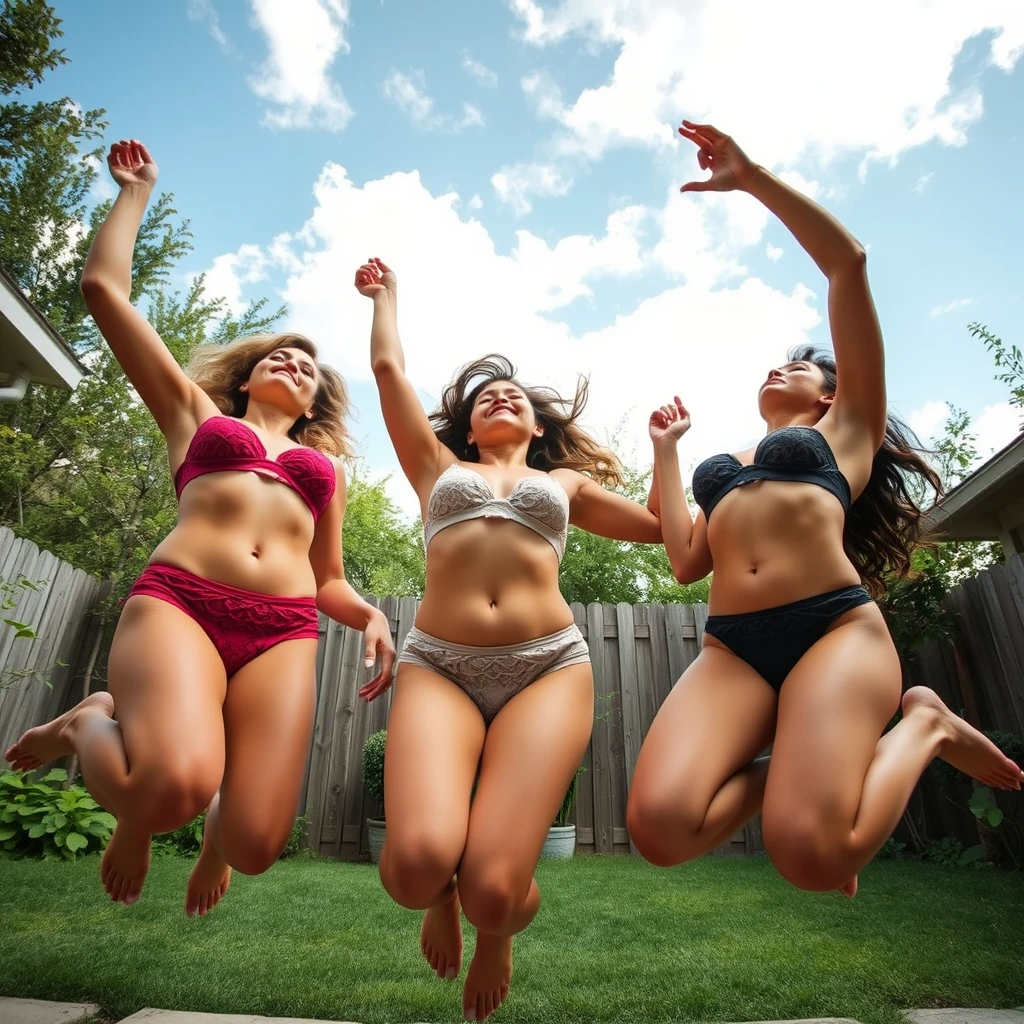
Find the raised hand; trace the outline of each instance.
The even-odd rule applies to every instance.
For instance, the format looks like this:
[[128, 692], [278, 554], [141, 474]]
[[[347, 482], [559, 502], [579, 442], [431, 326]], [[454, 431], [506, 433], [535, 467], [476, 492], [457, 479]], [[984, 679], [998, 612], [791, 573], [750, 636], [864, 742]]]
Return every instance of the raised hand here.
[[672, 403], [664, 405], [652, 412], [649, 422], [649, 431], [651, 439], [654, 443], [678, 441], [689, 429], [691, 425], [690, 416], [679, 397], [675, 396]]
[[681, 186], [680, 192], [730, 191], [743, 188], [755, 170], [755, 166], [735, 142], [729, 137], [708, 124], [698, 124], [685, 120], [678, 130], [681, 135], [698, 146], [698, 163], [702, 170], [712, 170], [711, 178], [703, 181], [691, 181]]
[[372, 258], [357, 270], [355, 277], [355, 286], [362, 295], [372, 297], [384, 292], [394, 295], [397, 287], [397, 279], [395, 273], [378, 258]]
[[137, 140], [122, 140], [113, 144], [107, 159], [109, 170], [116, 183], [122, 188], [130, 186], [141, 186], [152, 188], [156, 183], [158, 176], [158, 167], [146, 147]]

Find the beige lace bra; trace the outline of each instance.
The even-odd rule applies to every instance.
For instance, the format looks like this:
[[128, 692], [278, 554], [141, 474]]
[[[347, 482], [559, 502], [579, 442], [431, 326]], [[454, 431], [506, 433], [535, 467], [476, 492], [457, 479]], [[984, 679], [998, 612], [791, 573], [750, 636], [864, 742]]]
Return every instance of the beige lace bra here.
[[527, 476], [518, 480], [506, 499], [495, 496], [487, 479], [481, 474], [458, 464], [452, 464], [437, 479], [428, 502], [424, 531], [426, 545], [443, 529], [472, 519], [490, 517], [515, 521], [539, 534], [553, 546], [560, 562], [564, 555], [569, 517], [569, 500], [564, 488], [548, 476]]

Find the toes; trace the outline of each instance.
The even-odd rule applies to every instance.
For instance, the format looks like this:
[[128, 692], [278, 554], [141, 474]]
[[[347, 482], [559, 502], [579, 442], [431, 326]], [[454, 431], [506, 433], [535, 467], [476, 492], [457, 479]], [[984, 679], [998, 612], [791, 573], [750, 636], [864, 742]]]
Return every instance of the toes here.
[[453, 980], [458, 977], [459, 972], [457, 967], [453, 965], [449, 965], [444, 975], [445, 980]]

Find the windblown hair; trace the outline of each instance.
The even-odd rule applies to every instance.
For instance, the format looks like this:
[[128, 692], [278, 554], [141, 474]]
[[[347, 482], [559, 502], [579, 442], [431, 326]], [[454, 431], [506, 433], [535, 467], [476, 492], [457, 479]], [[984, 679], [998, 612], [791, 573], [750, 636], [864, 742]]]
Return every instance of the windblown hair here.
[[[248, 381], [255, 365], [279, 348], [296, 348], [317, 360], [317, 349], [313, 342], [302, 335], [291, 333], [248, 336], [225, 345], [204, 345], [195, 350], [186, 371], [193, 381], [209, 395], [223, 414], [241, 418], [247, 409], [248, 395], [239, 388]], [[318, 362], [319, 381], [314, 403], [314, 417], [300, 416], [289, 430], [289, 436], [298, 443], [330, 455], [350, 458], [353, 454], [352, 441], [345, 422], [349, 412], [349, 397], [345, 381], [337, 371]]]
[[468, 442], [471, 412], [481, 391], [494, 381], [508, 381], [521, 388], [531, 405], [538, 423], [544, 426], [544, 435], [531, 439], [526, 462], [531, 468], [544, 471], [565, 467], [586, 474], [604, 486], [621, 487], [625, 482], [621, 462], [611, 449], [604, 448], [579, 426], [578, 421], [584, 410], [588, 394], [588, 380], [580, 377], [573, 399], [566, 399], [550, 388], [523, 385], [516, 378], [516, 368], [505, 356], [491, 354], [463, 366], [455, 379], [443, 392], [440, 408], [429, 417], [437, 438], [462, 461], [479, 462], [477, 446]]
[[[902, 578], [911, 574], [911, 554], [920, 541], [922, 509], [914, 497], [932, 490], [938, 499], [943, 494], [940, 476], [923, 457], [927, 452], [911, 429], [889, 412], [883, 444], [874, 458], [868, 483], [847, 514], [844, 532], [844, 547], [872, 596], [879, 596], [886, 591], [886, 581], [893, 576]], [[789, 352], [790, 361], [814, 363], [824, 375], [827, 392], [835, 393], [837, 385], [836, 363], [833, 356], [812, 346], [802, 346]]]

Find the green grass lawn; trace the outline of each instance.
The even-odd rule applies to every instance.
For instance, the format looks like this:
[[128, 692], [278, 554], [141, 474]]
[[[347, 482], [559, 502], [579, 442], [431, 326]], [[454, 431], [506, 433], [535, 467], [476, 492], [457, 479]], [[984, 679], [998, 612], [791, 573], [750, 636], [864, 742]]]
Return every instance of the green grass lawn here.
[[[583, 858], [541, 865], [542, 909], [532, 927], [516, 940], [516, 967], [511, 995], [494, 1022], [589, 1022], [750, 1021], [827, 1016], [856, 1018], [868, 1024], [895, 1024], [902, 1008], [935, 1006], [1019, 1006], [1024, 1003], [1024, 877], [992, 870], [954, 870], [885, 861], [866, 870], [857, 899], [801, 893], [782, 882], [765, 859], [708, 858], [672, 871], [659, 871], [634, 858]], [[236, 876], [226, 900], [207, 919], [185, 919], [182, 909], [188, 862], [167, 856], [156, 861], [141, 902], [130, 908], [109, 903], [98, 882], [98, 858], [73, 863], [0, 862], [0, 995], [94, 1001], [115, 1020], [145, 1006], [355, 1021], [368, 1023], [461, 1021], [461, 981], [445, 983], [431, 976], [418, 951], [418, 915], [395, 907], [382, 890], [373, 866], [301, 859], [281, 863], [263, 877]]]

